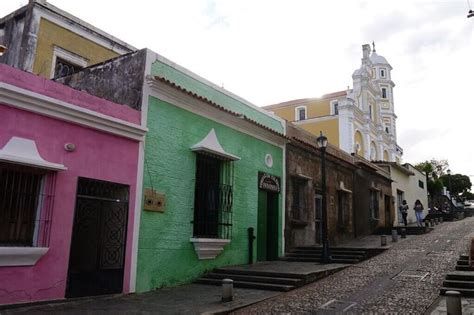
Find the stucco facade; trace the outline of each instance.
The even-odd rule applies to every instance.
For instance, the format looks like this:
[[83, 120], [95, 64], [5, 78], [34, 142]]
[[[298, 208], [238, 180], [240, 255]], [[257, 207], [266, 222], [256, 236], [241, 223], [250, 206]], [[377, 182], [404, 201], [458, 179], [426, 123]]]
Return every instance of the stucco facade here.
[[[2, 238], [0, 248], [0, 304], [60, 299], [65, 297], [70, 269], [70, 252], [76, 221], [75, 216], [78, 212], [78, 185], [80, 178], [119, 184], [127, 193], [127, 202], [121, 205], [128, 210], [125, 228], [121, 230], [123, 234], [120, 262], [123, 274], [119, 280], [122, 284], [118, 292], [130, 292], [130, 284], [132, 249], [132, 237], [137, 224], [134, 220], [136, 192], [139, 141], [144, 137], [145, 131], [140, 125], [140, 115], [138, 111], [77, 91], [65, 86], [4, 65], [0, 65], [0, 164], [3, 171], [20, 167], [27, 171], [44, 172], [46, 186], [51, 187], [51, 198], [48, 203], [49, 215], [46, 225], [40, 225], [45, 216], [46, 202], [40, 201], [39, 208], [44, 207], [36, 216], [36, 230], [40, 229], [38, 239], [28, 246], [18, 247], [8, 245], [9, 239]], [[39, 252], [36, 260], [19, 262], [17, 254], [24, 254], [28, 257]], [[35, 153], [32, 147], [36, 147], [39, 158], [35, 160]], [[12, 211], [2, 206], [1, 211]]]
[[416, 217], [415, 212], [413, 209], [415, 201], [420, 200], [424, 207], [423, 216], [424, 218], [428, 213], [428, 196], [426, 179], [426, 175], [418, 170], [416, 168], [409, 164], [400, 165], [395, 163], [377, 162], [380, 167], [386, 169], [390, 174], [392, 181], [392, 192], [395, 203], [395, 215], [393, 225], [403, 225], [403, 220], [399, 208], [403, 200], [406, 200], [409, 207], [407, 218], [408, 224], [412, 223], [416, 223]]
[[[267, 112], [180, 66], [149, 50], [143, 50], [84, 70], [58, 81], [109, 99], [127, 106], [141, 108], [142, 120], [149, 130], [143, 150], [143, 161], [142, 165], [144, 200], [151, 200], [155, 196], [162, 201], [164, 208], [153, 212], [145, 203], [136, 219], [141, 221], [140, 233], [137, 237], [136, 291], [142, 292], [165, 286], [175, 285], [192, 281], [207, 271], [218, 266], [247, 263], [249, 258], [248, 228], [253, 228], [255, 236], [253, 260], [274, 259], [283, 254], [283, 197], [285, 188], [284, 163], [285, 125], [282, 119]], [[219, 176], [218, 190], [207, 196], [208, 200], [213, 200], [212, 194], [221, 194], [223, 187], [232, 191], [232, 199], [226, 199], [228, 221], [218, 223], [220, 227], [210, 232], [211, 236], [204, 238], [199, 227], [202, 213], [197, 210], [206, 202], [200, 199], [200, 182], [207, 173], [213, 182]], [[278, 181], [279, 191], [274, 193], [258, 188], [262, 178], [272, 178]], [[141, 104], [137, 107], [134, 98], [117, 97], [115, 90], [141, 92]], [[204, 160], [211, 161], [221, 175], [209, 171], [200, 171]], [[100, 81], [110, 77], [110, 87], [86, 84], [92, 81]], [[202, 247], [215, 247], [214, 253], [203, 253]], [[205, 147], [212, 142], [215, 149]], [[265, 223], [270, 216], [273, 223]], [[272, 245], [267, 247], [267, 239]], [[226, 233], [222, 235], [221, 226]], [[218, 221], [223, 217], [221, 212]]]
[[23, 7], [0, 19], [0, 44], [7, 46], [7, 51], [0, 58], [0, 62], [48, 78], [65, 75], [86, 67], [135, 50], [135, 48], [81, 20], [45, 1], [37, 0], [30, 2]]
[[403, 151], [397, 144], [396, 116], [394, 106], [393, 89], [395, 85], [391, 78], [392, 67], [385, 58], [377, 54], [374, 46], [362, 45], [362, 53], [361, 66], [352, 75], [354, 88], [324, 95], [319, 98], [301, 99], [265, 106], [264, 108], [316, 135], [321, 131], [327, 136], [330, 143], [337, 146], [349, 154], [354, 153], [370, 161], [383, 160], [401, 163]]

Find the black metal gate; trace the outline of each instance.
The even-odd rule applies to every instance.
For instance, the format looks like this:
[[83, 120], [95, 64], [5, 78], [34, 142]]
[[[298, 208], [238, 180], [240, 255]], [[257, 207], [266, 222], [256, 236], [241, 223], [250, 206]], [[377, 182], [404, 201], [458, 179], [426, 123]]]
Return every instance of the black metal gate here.
[[129, 186], [91, 179], [79, 178], [75, 214], [70, 254], [66, 297], [77, 297], [121, 293], [123, 286], [125, 248], [128, 213]]

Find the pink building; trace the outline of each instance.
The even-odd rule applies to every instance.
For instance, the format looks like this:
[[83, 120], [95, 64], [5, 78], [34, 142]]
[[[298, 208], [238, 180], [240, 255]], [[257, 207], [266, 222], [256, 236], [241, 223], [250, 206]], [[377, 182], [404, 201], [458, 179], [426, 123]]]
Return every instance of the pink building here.
[[136, 197], [141, 185], [141, 175], [137, 177], [139, 164], [139, 153], [146, 130], [140, 122], [140, 112], [125, 106], [113, 103], [16, 69], [0, 64], [0, 304], [6, 304], [133, 291], [135, 260], [137, 228], [135, 213], [141, 199]]

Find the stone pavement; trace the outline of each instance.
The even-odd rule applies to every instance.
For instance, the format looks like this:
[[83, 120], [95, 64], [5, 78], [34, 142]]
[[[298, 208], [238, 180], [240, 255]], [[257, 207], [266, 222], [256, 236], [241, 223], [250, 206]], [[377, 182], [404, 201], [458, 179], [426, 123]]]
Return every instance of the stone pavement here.
[[396, 314], [424, 314], [439, 295], [439, 291], [446, 273], [454, 269], [459, 254], [466, 252], [467, 236], [473, 232], [474, 222], [474, 216], [461, 221], [447, 222], [436, 226], [432, 232], [425, 234], [411, 237], [409, 241], [399, 242], [383, 253], [371, 259], [345, 269], [322, 280], [235, 312], [237, 314], [334, 314], [343, 312], [373, 314], [389, 313]]
[[[107, 314], [111, 313], [118, 314], [224, 314], [230, 311], [243, 308], [238, 314], [256, 313], [260, 314], [290, 312], [314, 313], [315, 309], [336, 297], [341, 298], [350, 297], [343, 301], [357, 300], [359, 305], [336, 303], [340, 308], [349, 307], [354, 310], [361, 306], [364, 294], [357, 293], [357, 289], [364, 288], [368, 294], [376, 294], [389, 281], [382, 276], [386, 272], [395, 272], [394, 262], [401, 260], [405, 261], [412, 256], [428, 256], [423, 244], [430, 244], [442, 248], [446, 243], [450, 246], [457, 244], [456, 235], [464, 233], [466, 229], [461, 229], [460, 224], [465, 221], [446, 223], [436, 227], [435, 231], [421, 236], [410, 236], [395, 243], [391, 243], [391, 236], [387, 237], [388, 244], [386, 252], [358, 265], [351, 265], [346, 269], [330, 277], [285, 294], [279, 292], [236, 288], [234, 302], [221, 303], [221, 287], [215, 286], [193, 284], [161, 289], [148, 293], [90, 298], [8, 309], [0, 309], [0, 315], [21, 314]], [[322, 265], [313, 263], [276, 261], [258, 263], [251, 266], [243, 266], [239, 268], [304, 274], [348, 266], [339, 264]], [[341, 245], [345, 247], [374, 248], [380, 247], [380, 236], [369, 236]], [[431, 257], [456, 257], [450, 250], [449, 255], [443, 252], [435, 253]], [[254, 308], [244, 308], [254, 304], [268, 299], [269, 303], [259, 304]], [[455, 264], [455, 258], [453, 262], [444, 264], [443, 270]], [[431, 290], [433, 296], [438, 293], [437, 288]], [[442, 282], [442, 271], [437, 279]], [[436, 265], [436, 259], [430, 263]]]
[[[446, 298], [442, 296], [440, 296], [435, 302], [428, 312], [426, 312], [427, 315], [431, 314], [432, 315], [447, 315]], [[474, 298], [462, 298], [461, 302], [462, 306], [462, 314], [466, 315], [470, 315], [474, 314]]]

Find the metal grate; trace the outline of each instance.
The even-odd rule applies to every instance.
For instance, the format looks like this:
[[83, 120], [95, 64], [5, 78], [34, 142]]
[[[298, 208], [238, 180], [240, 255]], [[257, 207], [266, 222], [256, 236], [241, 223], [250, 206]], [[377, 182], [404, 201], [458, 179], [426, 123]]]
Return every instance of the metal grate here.
[[56, 177], [55, 173], [36, 168], [16, 165], [5, 163], [0, 163], [0, 246], [32, 246], [45, 247], [49, 245], [53, 205], [54, 201], [54, 192]]
[[421, 281], [425, 279], [429, 274], [429, 272], [418, 270], [403, 270], [398, 274], [391, 279], [398, 280], [396, 279], [414, 280]]
[[427, 256], [434, 257], [442, 257], [449, 256], [453, 255], [454, 251], [450, 250], [446, 251], [432, 251], [428, 253], [427, 252]]
[[194, 210], [193, 230], [194, 228], [194, 236], [199, 237], [231, 239], [232, 221], [233, 189], [232, 184], [233, 173], [232, 162], [227, 162], [205, 155], [197, 154], [197, 161]]
[[336, 312], [346, 312], [350, 310], [352, 308], [358, 304], [356, 302], [333, 299], [321, 306], [320, 309], [324, 310], [328, 310]]
[[77, 72], [82, 69], [82, 67], [75, 65], [60, 58], [56, 58], [56, 63], [55, 67], [54, 78], [59, 78], [65, 76], [71, 75]]

